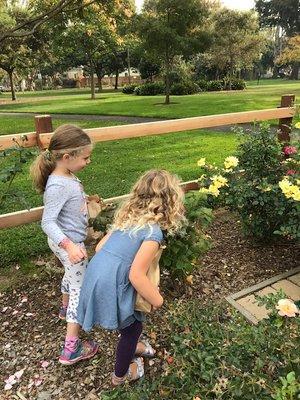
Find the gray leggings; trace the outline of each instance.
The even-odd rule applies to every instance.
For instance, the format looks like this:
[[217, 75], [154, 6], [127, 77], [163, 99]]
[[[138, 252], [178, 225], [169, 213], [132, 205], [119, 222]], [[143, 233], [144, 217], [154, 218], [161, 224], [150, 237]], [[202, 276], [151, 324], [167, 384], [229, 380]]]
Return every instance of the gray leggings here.
[[[75, 264], [72, 264], [69, 259], [67, 252], [56, 244], [48, 237], [48, 242], [49, 246], [52, 251], [58, 258], [61, 262], [64, 267], [65, 271], [61, 284], [61, 293], [69, 295], [69, 301], [66, 316], [66, 321], [69, 322], [77, 323], [77, 309], [79, 301], [80, 292], [82, 284], [88, 261], [87, 259]], [[78, 245], [85, 247], [84, 243], [79, 243]]]

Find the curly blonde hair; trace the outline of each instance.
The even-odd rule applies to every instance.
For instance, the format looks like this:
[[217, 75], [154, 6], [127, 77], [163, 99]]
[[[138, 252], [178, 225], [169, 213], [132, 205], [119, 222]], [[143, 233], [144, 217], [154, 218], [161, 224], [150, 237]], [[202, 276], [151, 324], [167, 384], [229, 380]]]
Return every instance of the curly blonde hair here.
[[140, 177], [140, 178], [133, 187], [128, 199], [122, 204], [116, 213], [112, 229], [116, 229], [123, 230], [131, 228], [136, 231], [148, 225], [156, 223], [164, 230], [171, 234], [179, 230], [185, 220], [184, 213], [185, 209], [183, 204], [184, 198], [184, 193], [180, 185], [180, 181], [177, 176], [171, 174], [167, 171], [163, 170], [150, 170]]

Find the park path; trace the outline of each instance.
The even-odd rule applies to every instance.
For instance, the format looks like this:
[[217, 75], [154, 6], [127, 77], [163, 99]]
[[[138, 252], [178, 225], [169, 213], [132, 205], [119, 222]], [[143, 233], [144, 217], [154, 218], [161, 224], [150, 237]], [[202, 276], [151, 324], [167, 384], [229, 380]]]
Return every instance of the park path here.
[[293, 301], [300, 301], [300, 267], [298, 267], [275, 276], [261, 282], [227, 297], [227, 301], [245, 316], [248, 320], [254, 324], [256, 324], [261, 320], [268, 317], [270, 311], [263, 305], [259, 305], [255, 296], [265, 296], [271, 294], [275, 294], [281, 289], [289, 299]]
[[[104, 121], [116, 121], [132, 123], [136, 123], [151, 122], [167, 120], [164, 118], [142, 117], [131, 116], [109, 115], [82, 114], [68, 114], [56, 113], [54, 114], [46, 114], [51, 116], [54, 119], [59, 119], [82, 120], [89, 120], [97, 121], [95, 120]], [[0, 115], [11, 116], [21, 117], [28, 116], [32, 116], [39, 115], [39, 113], [35, 112], [0, 112]], [[46, 113], [41, 113], [42, 115]]]

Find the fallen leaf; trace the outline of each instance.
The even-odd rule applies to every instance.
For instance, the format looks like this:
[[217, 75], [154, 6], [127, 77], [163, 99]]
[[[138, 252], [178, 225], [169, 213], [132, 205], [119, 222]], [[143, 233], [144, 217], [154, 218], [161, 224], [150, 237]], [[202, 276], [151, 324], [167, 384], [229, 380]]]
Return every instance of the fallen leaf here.
[[190, 285], [193, 285], [193, 275], [188, 275], [186, 278], [186, 282]]
[[47, 368], [49, 366], [49, 362], [47, 361], [41, 361], [41, 367], [43, 368]]

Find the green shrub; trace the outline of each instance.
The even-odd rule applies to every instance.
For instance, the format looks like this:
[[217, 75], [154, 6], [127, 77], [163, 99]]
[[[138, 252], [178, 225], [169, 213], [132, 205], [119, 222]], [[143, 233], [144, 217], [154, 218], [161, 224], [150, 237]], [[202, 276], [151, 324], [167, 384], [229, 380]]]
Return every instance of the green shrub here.
[[298, 334], [300, 327], [300, 317], [289, 318], [276, 316], [263, 320], [256, 326], [252, 325], [234, 310], [230, 310], [224, 306], [203, 306], [200, 299], [190, 302], [177, 301], [171, 307], [165, 319], [162, 329], [162, 336], [167, 339], [165, 360], [155, 379], [146, 378], [135, 387], [123, 387], [103, 394], [102, 400], [122, 399], [133, 400], [192, 400], [197, 398], [205, 400], [268, 400], [272, 399], [281, 400], [297, 400], [300, 393], [299, 376], [300, 372], [299, 361], [300, 343], [298, 339]]
[[136, 95], [145, 96], [151, 96], [155, 95], [164, 94], [165, 90], [165, 86], [164, 83], [160, 82], [154, 82], [152, 83], [147, 83], [140, 85], [139, 86], [135, 88], [134, 92]]
[[201, 91], [207, 91], [208, 87], [209, 81], [208, 81], [204, 79], [196, 81], [196, 83]]
[[16, 141], [14, 146], [0, 151], [0, 172], [0, 183], [4, 183], [4, 187], [0, 197], [0, 207], [5, 203], [17, 203], [29, 209], [30, 207], [27, 201], [25, 192], [21, 190], [15, 185], [13, 183], [16, 177], [24, 172], [24, 169], [37, 153], [35, 149], [23, 147], [27, 140], [28, 140], [26, 134], [20, 136], [20, 142]]
[[201, 177], [200, 183], [202, 187], [201, 191], [208, 194], [218, 204], [223, 204], [239, 214], [242, 224], [245, 233], [260, 241], [268, 241], [280, 235], [290, 239], [300, 239], [300, 195], [299, 154], [298, 143], [293, 146], [284, 147], [284, 152], [291, 153], [286, 156], [283, 152], [282, 147], [268, 125], [256, 126], [253, 131], [240, 131], [241, 136], [236, 158], [229, 157], [225, 162], [228, 168], [221, 169], [207, 165], [202, 166], [204, 173]]
[[[169, 271], [172, 276], [182, 278], [191, 273], [195, 267], [195, 263], [201, 254], [208, 250], [210, 246], [210, 240], [205, 234], [203, 230], [209, 225], [212, 220], [212, 210], [206, 207], [206, 196], [198, 192], [191, 192], [186, 195], [185, 201], [187, 222], [180, 232], [173, 236], [168, 236], [166, 240], [167, 244], [166, 248], [163, 253], [160, 264], [161, 268]], [[94, 230], [106, 232], [112, 222], [116, 206], [111, 204], [97, 217], [93, 223]]]
[[192, 82], [183, 82], [181, 83], [177, 83], [172, 85], [170, 91], [171, 94], [174, 95], [187, 95], [194, 94], [200, 91], [200, 89], [198, 85], [196, 83]]
[[203, 230], [212, 222], [212, 210], [207, 207], [206, 198], [207, 197], [198, 192], [191, 192], [186, 194], [185, 201], [187, 223], [181, 231], [174, 236], [168, 236], [166, 249], [163, 252], [160, 264], [161, 268], [169, 271], [172, 276], [182, 278], [192, 272], [195, 267], [197, 259], [210, 248], [210, 240]]
[[224, 90], [244, 90], [246, 87], [246, 83], [243, 79], [235, 78], [224, 78], [223, 81], [223, 86]]
[[223, 82], [220, 80], [211, 80], [213, 81], [209, 81], [207, 85], [207, 90], [210, 91], [219, 91], [223, 90]]
[[138, 85], [139, 84], [129, 84], [127, 85], [126, 85], [122, 88], [122, 92], [125, 94], [133, 94], [135, 89]]
[[76, 83], [77, 83], [76, 79], [67, 78], [63, 78], [62, 81], [62, 86], [65, 88], [74, 88], [76, 87]]

